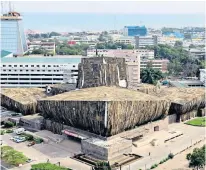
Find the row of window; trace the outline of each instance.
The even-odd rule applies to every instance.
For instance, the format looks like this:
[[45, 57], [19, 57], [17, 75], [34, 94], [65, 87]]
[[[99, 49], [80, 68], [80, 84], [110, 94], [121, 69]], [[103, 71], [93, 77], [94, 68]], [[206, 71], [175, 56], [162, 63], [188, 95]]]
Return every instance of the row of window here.
[[[6, 74], [1, 74], [1, 76], [63, 76], [63, 74], [55, 75], [57, 74], [8, 74], [10, 75]], [[73, 76], [75, 76], [74, 74]]]
[[[47, 65], [49, 67], [53, 66], [54, 67], [59, 67], [59, 65]], [[20, 67], [29, 67], [29, 65], [20, 65]], [[46, 65], [42, 65], [41, 66], [42, 67], [46, 67]], [[8, 67], [12, 67], [12, 66], [13, 65], [8, 65]], [[31, 67], [35, 67], [35, 65], [31, 65]], [[41, 65], [36, 65], [36, 67], [41, 67], [39, 66]], [[13, 67], [17, 67], [17, 65], [14, 65]], [[6, 67], [6, 65], [3, 65], [3, 67]], [[75, 66], [76, 65], [73, 65], [73, 69]]]
[[[34, 71], [41, 72], [39, 71], [45, 72], [46, 70], [25, 70], [24, 71], [29, 72], [29, 71], [34, 72]], [[3, 72], [9, 71], [10, 73], [12, 71], [17, 72], [18, 70], [7, 70], [3, 70]], [[46, 71], [50, 72], [52, 71], [55, 72], [59, 72], [61, 70], [48, 70]], [[20, 70], [18, 71], [22, 72], [23, 70]]]
[[50, 80], [50, 81], [55, 80], [64, 80], [61, 78], [52, 78], [54, 79], [50, 78], [44, 78], [42, 79], [41, 77], [39, 78], [30, 78], [32, 79], [28, 78], [7, 78], [9, 79], [5, 78], [1, 78], [1, 80], [32, 80], [30, 81], [34, 80]]

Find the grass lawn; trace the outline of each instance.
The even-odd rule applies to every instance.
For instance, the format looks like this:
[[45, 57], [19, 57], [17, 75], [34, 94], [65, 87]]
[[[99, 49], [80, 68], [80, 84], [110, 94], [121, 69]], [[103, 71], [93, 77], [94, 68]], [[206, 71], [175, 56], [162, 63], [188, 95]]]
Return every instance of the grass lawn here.
[[193, 119], [186, 122], [185, 124], [196, 126], [206, 127], [206, 117], [199, 117], [194, 119]]
[[30, 166], [32, 166], [31, 170], [71, 170], [71, 169], [63, 167], [49, 163], [40, 163], [38, 164], [34, 164]]
[[13, 147], [7, 146], [3, 146], [0, 148], [1, 150], [1, 159], [2, 159], [7, 163], [10, 165], [12, 165], [19, 166], [17, 165], [22, 164], [27, 163], [25, 162], [29, 159], [27, 157], [23, 155], [23, 153], [17, 151], [12, 148]]

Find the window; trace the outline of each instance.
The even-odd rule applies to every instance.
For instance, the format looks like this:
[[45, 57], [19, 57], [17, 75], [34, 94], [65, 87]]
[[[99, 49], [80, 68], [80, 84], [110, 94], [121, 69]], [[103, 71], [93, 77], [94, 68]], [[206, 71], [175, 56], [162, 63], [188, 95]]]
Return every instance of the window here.
[[12, 65], [9, 65], [9, 67], [12, 67]]
[[2, 70], [5, 71], [7, 70]]
[[45, 67], [45, 65], [42, 65], [42, 67]]
[[21, 73], [23, 70], [20, 70]]
[[39, 65], [36, 66], [39, 67]]
[[25, 65], [25, 67], [28, 67], [28, 65]]
[[34, 65], [31, 65], [31, 67], [34, 67]]
[[33, 72], [35, 70], [30, 70]]
[[20, 65], [20, 67], [23, 67], [23, 65]]
[[37, 70], [38, 73], [40, 70]]
[[10, 69], [9, 71], [11, 71]]
[[48, 67], [51, 67], [51, 65], [48, 65]]
[[75, 67], [75, 65], [72, 66]]
[[17, 65], [14, 65], [14, 67], [17, 67]]
[[51, 70], [48, 70], [48, 72], [51, 72]]
[[26, 70], [27, 73], [29, 70]]
[[3, 67], [6, 67], [6, 65], [3, 65]]

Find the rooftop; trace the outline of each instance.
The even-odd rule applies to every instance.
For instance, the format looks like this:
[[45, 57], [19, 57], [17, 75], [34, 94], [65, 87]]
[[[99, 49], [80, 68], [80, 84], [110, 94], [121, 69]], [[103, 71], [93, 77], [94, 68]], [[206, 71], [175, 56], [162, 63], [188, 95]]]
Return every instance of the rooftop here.
[[5, 57], [10, 54], [11, 54], [13, 53], [5, 50], [1, 50], [1, 58]]
[[42, 56], [25, 56], [23, 57], [5, 57], [1, 59], [1, 62], [4, 63], [44, 63], [49, 64], [47, 63], [62, 64], [66, 64], [70, 63], [75, 64], [75, 63], [77, 64], [81, 62], [81, 56], [74, 56], [76, 57], [67, 56], [61, 57], [63, 56], [46, 57]]
[[53, 96], [42, 99], [40, 100], [50, 100], [57, 101], [61, 100], [66, 101], [141, 101], [146, 101], [157, 100], [157, 101], [161, 100], [156, 97], [143, 93], [137, 91], [131, 90], [125, 88], [121, 88], [113, 86], [112, 87], [100, 86], [101, 87], [96, 87], [81, 89]]
[[148, 85], [144, 85], [146, 86], [139, 87], [139, 90], [148, 94], [152, 96], [155, 96], [159, 98], [160, 99], [165, 100], [169, 100], [174, 103], [186, 103], [194, 100], [200, 97], [200, 98], [205, 95], [205, 89], [203, 88], [187, 88], [167, 87], [161, 87], [161, 88], [157, 90], [156, 86]]
[[101, 147], [107, 148], [114, 147], [112, 148], [117, 147], [115, 148], [122, 146], [122, 144], [128, 144], [132, 143], [128, 140], [120, 137], [117, 137], [117, 138], [105, 141], [102, 140], [97, 138], [90, 138], [85, 140], [88, 142], [94, 144]]
[[2, 94], [13, 100], [14, 100], [22, 104], [29, 104], [37, 101], [38, 99], [46, 97], [45, 90], [40, 88], [2, 88], [1, 90], [1, 94]]

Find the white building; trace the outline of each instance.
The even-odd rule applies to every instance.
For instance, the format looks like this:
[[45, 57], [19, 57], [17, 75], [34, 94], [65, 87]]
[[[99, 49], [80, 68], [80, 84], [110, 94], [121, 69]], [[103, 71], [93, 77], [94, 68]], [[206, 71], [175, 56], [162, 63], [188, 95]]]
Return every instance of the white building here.
[[46, 50], [47, 53], [52, 54], [54, 55], [55, 53], [55, 43], [53, 42], [46, 42], [36, 41], [34, 42], [29, 42], [28, 45], [28, 51], [31, 52], [35, 49], [42, 49]]
[[135, 36], [135, 44], [136, 48], [144, 47], [148, 46], [152, 46], [157, 45], [158, 41], [158, 40], [157, 36]]
[[128, 36], [122, 36], [118, 38], [116, 38], [115, 43], [119, 43], [129, 45], [135, 46], [135, 41], [134, 37]]
[[206, 69], [200, 69], [200, 81], [203, 82], [204, 86], [205, 86], [206, 80]]
[[0, 67], [1, 71], [1, 86], [4, 87], [44, 87], [49, 84], [66, 83], [76, 83], [78, 76], [78, 65], [81, 61], [81, 57], [80, 56], [74, 57], [66, 56], [68, 57], [46, 57], [42, 56], [40, 57], [5, 57], [1, 59], [1, 63]]
[[[97, 49], [97, 51], [98, 55], [102, 56], [102, 55], [106, 57], [121, 57], [121, 56], [126, 58], [128, 59], [133, 56], [138, 56], [136, 55], [140, 56], [141, 59], [154, 59], [154, 50], [140, 49], [136, 49], [132, 50], [126, 49]], [[96, 49], [90, 49], [92, 50], [87, 50], [87, 57], [92, 57], [96, 56]]]

